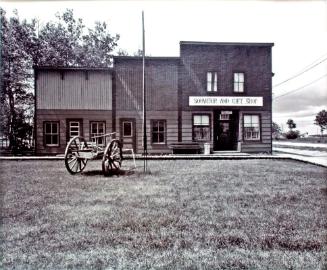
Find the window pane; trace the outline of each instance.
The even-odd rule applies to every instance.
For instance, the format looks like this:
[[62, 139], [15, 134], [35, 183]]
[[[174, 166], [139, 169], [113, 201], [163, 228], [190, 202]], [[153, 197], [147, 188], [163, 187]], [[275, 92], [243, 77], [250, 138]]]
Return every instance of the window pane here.
[[158, 129], [159, 121], [153, 121], [153, 130], [157, 131]]
[[207, 115], [203, 115], [202, 118], [202, 125], [209, 125], [209, 116]]
[[91, 131], [93, 134], [97, 133], [97, 123], [91, 123]]
[[211, 82], [212, 80], [212, 73], [211, 72], [207, 72], [207, 82]]
[[51, 132], [51, 123], [45, 123], [45, 132], [46, 134], [50, 134]]
[[207, 72], [207, 91], [212, 91], [212, 73], [211, 72]]
[[201, 116], [199, 115], [194, 115], [194, 125], [201, 125]]
[[79, 122], [70, 122], [70, 126], [73, 127], [79, 127]]
[[244, 84], [243, 83], [239, 83], [238, 88], [239, 93], [240, 92], [244, 92]]
[[163, 143], [164, 141], [164, 133], [159, 133], [158, 136], [158, 141], [159, 143]]
[[159, 121], [159, 132], [164, 132], [164, 127], [165, 125], [163, 121]]
[[58, 132], [58, 124], [56, 123], [52, 123], [52, 134], [57, 134]]
[[45, 144], [47, 145], [51, 144], [51, 135], [45, 135]]
[[234, 83], [234, 92], [239, 92], [239, 84], [238, 83]]
[[98, 133], [100, 134], [104, 134], [104, 129], [105, 131], [104, 124], [105, 123], [98, 123]]
[[154, 132], [152, 134], [152, 142], [154, 143], [158, 143], [158, 133]]
[[238, 82], [238, 73], [234, 73], [234, 82]]
[[251, 116], [249, 115], [245, 115], [244, 118], [244, 125], [251, 125]]
[[52, 138], [52, 144], [53, 144], [57, 145], [58, 143], [58, 135], [53, 135]]
[[130, 122], [123, 122], [123, 136], [130, 136], [128, 137], [132, 136], [132, 123]]
[[213, 91], [217, 91], [217, 74], [215, 71], [214, 76], [214, 80]]
[[238, 73], [238, 81], [240, 82], [244, 82], [244, 73]]
[[197, 126], [193, 128], [194, 134], [193, 133], [194, 140], [199, 141], [206, 141], [210, 140], [210, 128], [208, 127], [202, 127]]
[[252, 115], [252, 124], [257, 125], [259, 125], [259, 116], [257, 115]]

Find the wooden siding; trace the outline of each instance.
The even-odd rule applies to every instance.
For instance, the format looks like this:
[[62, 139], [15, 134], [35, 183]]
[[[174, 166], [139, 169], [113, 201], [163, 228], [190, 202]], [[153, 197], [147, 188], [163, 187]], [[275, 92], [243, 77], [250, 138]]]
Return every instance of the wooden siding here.
[[[169, 149], [169, 145], [178, 141], [178, 126], [177, 119], [178, 111], [165, 111], [167, 112], [159, 111], [147, 111], [147, 147], [149, 153], [172, 153], [171, 149]], [[116, 124], [120, 123], [120, 119], [135, 119], [136, 125], [136, 144], [135, 148], [137, 153], [143, 153], [143, 140], [142, 117], [142, 112], [124, 111], [117, 111], [116, 120]], [[151, 144], [151, 120], [166, 120], [166, 126], [167, 130], [166, 135], [166, 144], [160, 145]], [[120, 133], [121, 129], [120, 126], [116, 126], [117, 133], [117, 137], [120, 138]]]
[[37, 93], [37, 109], [69, 109], [102, 110], [112, 110], [112, 77], [111, 73], [104, 71], [93, 71], [67, 70], [63, 71], [55, 70], [38, 70], [37, 73], [36, 89]]
[[[146, 88], [147, 110], [154, 111], [177, 110], [178, 80], [178, 62], [174, 61], [152, 60], [146, 63]], [[125, 60], [122, 62], [115, 63], [116, 95], [116, 107], [117, 111], [122, 110], [138, 111], [142, 110], [143, 103], [142, 78], [142, 62], [138, 60], [133, 59], [131, 60]]]
[[[67, 119], [83, 119], [82, 125], [83, 129], [82, 134], [87, 141], [90, 141], [90, 122], [95, 121], [105, 121], [106, 134], [112, 132], [112, 115], [111, 111], [91, 110], [88, 111], [84, 110], [37, 110], [37, 121], [36, 119], [37, 128], [36, 135], [37, 133], [36, 144], [37, 154], [41, 155], [44, 154], [63, 154], [65, 150], [67, 143]], [[60, 130], [59, 131], [60, 134], [59, 139], [59, 147], [48, 147], [44, 145], [43, 130], [43, 121], [58, 121]]]

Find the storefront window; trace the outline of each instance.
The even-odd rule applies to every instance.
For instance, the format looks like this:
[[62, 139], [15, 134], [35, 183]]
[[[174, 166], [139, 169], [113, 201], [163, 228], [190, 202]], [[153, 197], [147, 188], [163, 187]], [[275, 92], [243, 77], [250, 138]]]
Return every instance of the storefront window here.
[[244, 131], [244, 140], [251, 141], [255, 141], [260, 140], [260, 120], [259, 115], [244, 115], [243, 129]]
[[210, 141], [210, 120], [209, 115], [193, 115], [193, 141]]

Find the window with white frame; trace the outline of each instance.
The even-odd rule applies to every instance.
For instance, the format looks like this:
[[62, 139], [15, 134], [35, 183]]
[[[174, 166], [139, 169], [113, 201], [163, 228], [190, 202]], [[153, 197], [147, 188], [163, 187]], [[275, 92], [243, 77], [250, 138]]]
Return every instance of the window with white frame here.
[[244, 115], [243, 122], [244, 140], [251, 141], [255, 141], [260, 140], [260, 119], [259, 115]]
[[166, 142], [166, 120], [152, 120], [152, 143], [155, 144], [165, 144]]
[[95, 122], [90, 122], [90, 133], [91, 141], [95, 142], [99, 145], [104, 145], [104, 137], [97, 137], [105, 134], [105, 122], [101, 121], [93, 121]]
[[207, 91], [210, 92], [217, 92], [217, 72], [207, 72]]
[[209, 115], [193, 115], [193, 141], [210, 141], [210, 119]]
[[80, 134], [81, 128], [80, 126], [81, 126], [79, 121], [69, 121], [69, 137], [70, 139], [75, 136], [80, 136], [81, 132]]
[[50, 122], [44, 122], [44, 142], [46, 146], [59, 146], [59, 122], [52, 122], [48, 121]]
[[244, 73], [234, 73], [234, 92], [239, 93], [243, 93], [244, 91], [245, 78]]

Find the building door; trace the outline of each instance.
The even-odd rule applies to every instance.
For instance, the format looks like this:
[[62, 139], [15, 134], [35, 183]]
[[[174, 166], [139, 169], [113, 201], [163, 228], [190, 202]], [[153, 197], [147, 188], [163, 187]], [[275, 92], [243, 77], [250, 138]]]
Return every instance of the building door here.
[[237, 142], [238, 112], [236, 111], [227, 111], [219, 110], [214, 113], [214, 151], [221, 151], [236, 150], [237, 146]]
[[67, 119], [66, 124], [67, 122], [67, 130], [66, 132], [67, 142], [72, 138], [76, 136], [83, 136], [83, 119]]
[[120, 119], [120, 134], [121, 134], [120, 138], [124, 149], [133, 149], [135, 153], [136, 151], [136, 129], [135, 118], [130, 118], [126, 119]]

